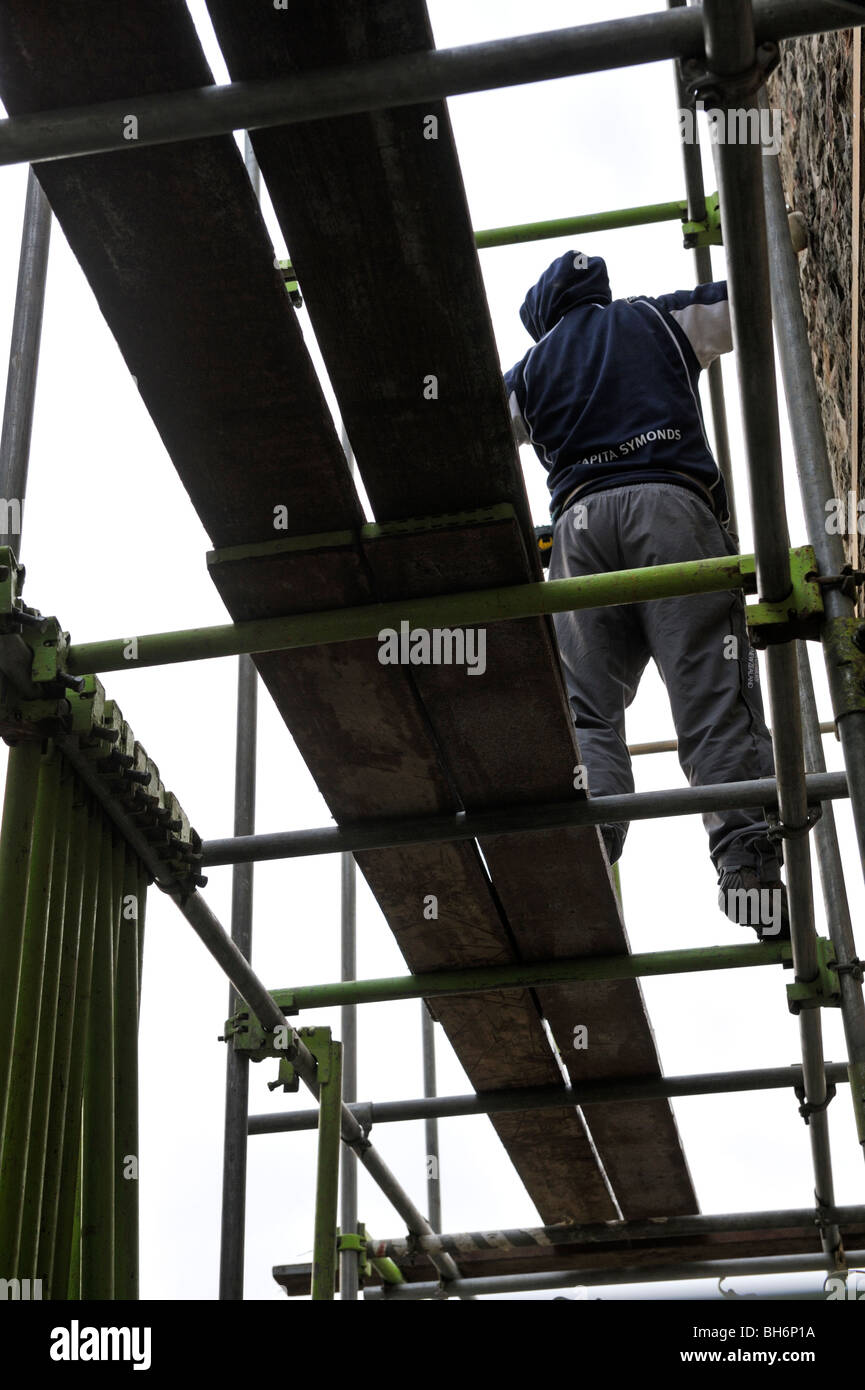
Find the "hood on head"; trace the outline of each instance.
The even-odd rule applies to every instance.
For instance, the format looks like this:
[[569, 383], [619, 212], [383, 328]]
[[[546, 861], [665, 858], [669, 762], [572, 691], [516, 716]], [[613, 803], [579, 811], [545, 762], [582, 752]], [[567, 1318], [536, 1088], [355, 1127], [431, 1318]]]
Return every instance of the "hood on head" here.
[[521, 320], [536, 343], [572, 308], [583, 303], [610, 304], [612, 299], [605, 261], [599, 257], [585, 257], [585, 268], [577, 269], [574, 263], [579, 253], [570, 250], [552, 263], [528, 293], [520, 311]]

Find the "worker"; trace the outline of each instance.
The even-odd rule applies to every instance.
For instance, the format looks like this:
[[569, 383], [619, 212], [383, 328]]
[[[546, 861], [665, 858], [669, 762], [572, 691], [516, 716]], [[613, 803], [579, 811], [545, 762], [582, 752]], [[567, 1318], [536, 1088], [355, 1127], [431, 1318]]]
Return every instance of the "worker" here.
[[[559, 579], [737, 554], [739, 542], [731, 530], [725, 485], [707, 440], [698, 393], [699, 372], [732, 346], [726, 283], [711, 283], [654, 298], [642, 295], [613, 300], [604, 259], [570, 251], [554, 261], [527, 295], [519, 315], [535, 344], [504, 378], [516, 439], [531, 444], [547, 472], [554, 528], [549, 577]], [[773, 776], [772, 745], [764, 718], [756, 656], [748, 641], [742, 592], [737, 590], [559, 613], [554, 620], [577, 738], [590, 794], [601, 796], [634, 792], [634, 780], [625, 735], [625, 716], [650, 656], [654, 659], [670, 699], [681, 765], [691, 786]], [[710, 811], [702, 816], [719, 882], [719, 905], [731, 920], [754, 928], [761, 940], [790, 936], [779, 851], [758, 809]], [[628, 826], [621, 821], [600, 827], [610, 863], [620, 857]]]

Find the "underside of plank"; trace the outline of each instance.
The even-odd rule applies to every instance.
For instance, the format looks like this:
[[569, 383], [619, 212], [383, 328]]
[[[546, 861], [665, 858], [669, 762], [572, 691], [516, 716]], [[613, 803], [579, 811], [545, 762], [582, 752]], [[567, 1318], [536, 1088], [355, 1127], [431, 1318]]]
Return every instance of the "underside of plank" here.
[[[274, 508], [286, 507], [292, 534], [360, 528], [361, 509], [235, 144], [227, 138], [40, 166], [40, 178], [203, 523], [217, 546], [272, 539]], [[297, 227], [297, 263], [378, 518], [455, 510], [509, 499], [517, 510], [519, 562], [486, 569], [490, 583], [538, 576], [537, 558], [520, 543], [529, 518], [494, 358], [489, 322], [445, 110], [438, 107], [439, 140], [425, 142], [412, 111], [309, 126], [295, 143], [302, 183], [278, 210], [308, 206], [307, 223]], [[520, 623], [493, 658], [533, 694], [513, 701], [499, 680], [495, 704], [480, 702], [455, 720], [453, 751], [442, 752], [446, 721], [456, 703], [435, 673], [383, 669], [372, 642], [259, 659], [260, 669], [337, 819], [443, 811], [506, 800], [507, 770], [544, 757], [543, 739], [530, 738], [532, 713], [544, 703], [543, 728], [555, 726], [556, 796], [575, 752], [545, 624]], [[359, 861], [413, 969], [524, 958], [578, 949], [627, 949], [594, 831], [552, 833], [540, 878], [514, 836], [475, 845], [422, 847], [359, 856]], [[14, 0], [0, 9], [0, 92], [10, 113], [197, 85], [211, 80], [185, 5], [158, 0], [143, 13], [102, 0], [76, 10]], [[618, 1048], [599, 995], [584, 999], [570, 991], [509, 991], [471, 1001], [441, 1001], [437, 1010], [476, 1088], [547, 1084], [559, 1075], [540, 1022], [541, 1010], [553, 1024], [563, 1052], [573, 1023], [593, 1020], [600, 1070], [573, 1074], [615, 1075], [602, 1060]], [[494, 1124], [546, 1221], [606, 1219], [616, 1212], [578, 1112], [495, 1117]], [[412, 591], [410, 563], [357, 549], [305, 559], [279, 589], [247, 583], [224, 595], [234, 618], [339, 606]], [[642, 1213], [627, 1194], [636, 1173], [652, 1212], [694, 1209], [668, 1105], [653, 1101], [630, 1109], [654, 1115], [659, 1137], [635, 1170], [620, 1122], [605, 1160], [626, 1195], [625, 1215]], [[429, 43], [423, 6], [382, 4], [372, 24], [381, 50]], [[628, 986], [614, 1006], [641, 1023], [621, 1070], [658, 1074], [657, 1060], [636, 986]], [[493, 757], [479, 735], [492, 717], [523, 731], [520, 761]], [[420, 569], [465, 588], [475, 571], [441, 544]], [[343, 9], [356, 56], [367, 56], [366, 6]], [[571, 904], [559, 927], [531, 919], [530, 900], [558, 910], [563, 898]], [[550, 778], [534, 773], [512, 799], [550, 799]], [[297, 40], [308, 23], [334, 34], [333, 4], [293, 23]], [[437, 892], [445, 907], [433, 931], [420, 910], [427, 892]], [[419, 187], [405, 159], [429, 153]], [[234, 10], [251, 29], [273, 10]], [[372, 197], [371, 218], [356, 197], [359, 179]], [[280, 192], [292, 183], [289, 171], [267, 181]], [[324, 146], [312, 153], [305, 136], [323, 131]], [[424, 380], [434, 375], [438, 398], [424, 398]], [[337, 188], [329, 213], [319, 200]]]
[[[492, 505], [504, 498], [513, 503], [518, 524], [493, 547], [481, 536], [473, 547], [435, 535], [395, 533], [363, 548], [381, 600], [522, 582], [539, 576], [537, 555], [524, 544], [525, 492], [514, 453], [481, 278], [448, 115], [441, 104], [256, 132], [253, 141], [328, 367], [368, 495], [379, 521]], [[550, 630], [542, 619], [498, 624], [487, 630], [486, 672], [473, 678], [454, 666], [418, 667], [414, 680], [460, 802], [467, 809], [572, 796], [576, 750]], [[530, 838], [496, 837], [480, 844], [520, 958], [628, 950], [626, 937], [596, 831], [566, 830]], [[432, 41], [423, 0], [386, 0], [374, 8], [344, 0], [325, 0], [287, 25], [264, 7], [249, 18], [226, 0], [209, 0], [209, 9], [233, 78], [260, 78], [429, 47]], [[572, 1078], [659, 1074], [659, 1061], [638, 983], [537, 990], [537, 998]], [[624, 1215], [693, 1212], [697, 1203], [668, 1101], [596, 1108], [587, 1120]], [[424, 400], [419, 384], [433, 374], [438, 398]], [[574, 1027], [588, 1027], [588, 1048], [574, 1049]], [[435, 116], [435, 140], [423, 138], [429, 115]], [[351, 263], [345, 278], [333, 266]]]

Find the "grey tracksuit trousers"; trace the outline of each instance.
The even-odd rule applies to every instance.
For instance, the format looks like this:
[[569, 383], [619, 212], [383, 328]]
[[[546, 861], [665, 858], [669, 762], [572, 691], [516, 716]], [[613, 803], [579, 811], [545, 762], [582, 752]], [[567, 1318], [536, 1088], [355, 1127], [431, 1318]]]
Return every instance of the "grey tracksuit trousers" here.
[[[774, 775], [771, 741], [764, 719], [757, 662], [747, 636], [742, 593], [732, 591], [557, 614], [555, 624], [582, 761], [586, 767], [590, 796], [632, 793], [634, 782], [625, 736], [625, 709], [632, 703], [649, 656], [654, 659], [669, 695], [678, 739], [678, 758], [691, 786]], [[595, 492], [569, 507], [556, 522], [549, 574], [552, 579], [734, 554], [737, 547], [701, 498], [680, 484], [648, 483]], [[753, 866], [769, 879], [777, 874], [779, 853], [766, 838], [767, 825], [756, 809], [707, 813], [703, 816], [712, 859], [718, 871]], [[628, 827], [624, 823], [614, 828], [619, 854]]]

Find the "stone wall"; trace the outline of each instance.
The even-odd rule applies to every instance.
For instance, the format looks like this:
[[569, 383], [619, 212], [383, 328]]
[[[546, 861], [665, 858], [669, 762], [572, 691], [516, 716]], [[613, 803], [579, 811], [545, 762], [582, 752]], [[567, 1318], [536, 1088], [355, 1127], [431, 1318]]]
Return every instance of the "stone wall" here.
[[845, 497], [851, 484], [851, 346], [853, 31], [845, 31], [789, 41], [782, 45], [782, 62], [769, 84], [770, 104], [781, 111], [782, 144], [781, 163], [788, 204], [803, 214], [808, 227], [809, 247], [799, 258], [799, 272], [837, 497]]

